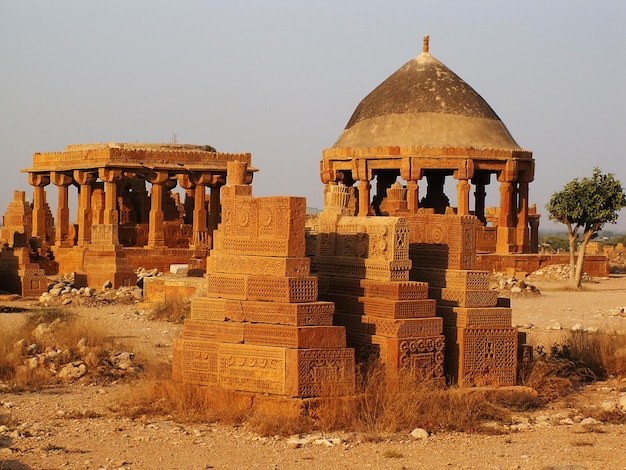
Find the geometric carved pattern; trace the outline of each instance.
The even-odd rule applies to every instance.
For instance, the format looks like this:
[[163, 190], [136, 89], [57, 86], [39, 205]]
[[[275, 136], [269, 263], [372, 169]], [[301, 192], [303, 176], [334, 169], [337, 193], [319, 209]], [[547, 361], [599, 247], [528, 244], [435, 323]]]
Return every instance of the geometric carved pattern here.
[[410, 259], [402, 260], [364, 259], [356, 257], [344, 257], [320, 255], [315, 257], [315, 262], [317, 273], [322, 276], [351, 278], [356, 279], [367, 279], [381, 281], [408, 281], [411, 264]]
[[439, 317], [425, 318], [417, 318], [402, 320], [387, 319], [367, 316], [344, 314], [335, 314], [335, 324], [345, 326], [349, 338], [355, 335], [373, 335], [382, 336], [390, 338], [404, 338], [441, 335], [443, 331], [443, 319]]
[[444, 288], [430, 287], [429, 292], [431, 297], [437, 300], [438, 304], [443, 305], [465, 307], [496, 307], [498, 300], [497, 296], [498, 292], [494, 290], [459, 290]]
[[445, 327], [471, 328], [474, 327], [510, 327], [512, 319], [512, 309], [503, 307], [471, 308], [444, 306], [437, 305], [437, 315], [443, 317]]
[[354, 350], [350, 348], [343, 348], [339, 349], [287, 349], [288, 363], [297, 365], [297, 371], [288, 370], [287, 382], [291, 396], [310, 397], [329, 395], [345, 395], [354, 393], [355, 371], [354, 360]]
[[436, 287], [460, 290], [489, 290], [489, 271], [483, 271], [460, 270], [444, 269], [413, 268], [412, 273], [419, 279], [428, 283], [430, 287]]
[[356, 279], [350, 278], [318, 276], [319, 282], [319, 292], [344, 294], [358, 297], [362, 296], [371, 297], [378, 297], [393, 300], [422, 300], [428, 298], [428, 284], [421, 282], [410, 282], [378, 281], [367, 279]]
[[517, 329], [513, 327], [506, 328], [445, 328], [446, 342], [446, 364], [447, 374], [457, 381], [460, 386], [514, 385], [516, 381], [517, 359]]
[[338, 326], [306, 326], [274, 325], [255, 323], [245, 323], [245, 329], [243, 335], [244, 344], [273, 346], [296, 349], [318, 348], [340, 348], [345, 347], [346, 341], [345, 328]]
[[319, 234], [318, 255], [322, 256], [376, 260], [394, 261], [408, 259], [408, 244], [409, 228], [404, 218], [386, 217], [368, 218], [344, 216], [339, 218], [335, 215], [322, 213], [319, 222]]
[[354, 350], [347, 348], [311, 349], [287, 349], [283, 347], [276, 347], [223, 343], [211, 341], [178, 338], [175, 342], [174, 349], [175, 355], [173, 376], [187, 383], [218, 386], [226, 389], [256, 393], [266, 393], [304, 398], [319, 396], [325, 394], [343, 395], [354, 393], [355, 372], [354, 361]]
[[425, 212], [414, 214], [403, 214], [410, 227], [410, 257], [414, 263], [414, 267], [419, 267], [445, 269], [472, 269], [475, 262], [477, 217], [470, 216], [446, 215]]
[[196, 297], [191, 299], [191, 319], [205, 320], [280, 324], [297, 326], [318, 325], [332, 325], [334, 303], [320, 301], [304, 303], [267, 302], [253, 301], [242, 302], [237, 300], [227, 299], [217, 299], [205, 297]]
[[231, 273], [257, 275], [290, 276], [294, 277], [303, 276], [308, 276], [310, 272], [310, 258], [305, 257], [297, 258], [291, 258], [262, 256], [236, 255], [228, 254], [221, 252], [214, 252], [207, 259], [207, 272], [212, 273]]
[[218, 353], [218, 378], [220, 386], [227, 389], [261, 393], [286, 394], [285, 379], [286, 364], [285, 349], [260, 346], [225, 344], [219, 344]]
[[317, 277], [289, 277], [267, 276], [254, 276], [242, 274], [207, 273], [207, 297], [219, 297], [243, 300], [256, 300], [286, 302], [314, 302], [317, 297]]
[[434, 317], [436, 314], [436, 301], [431, 299], [408, 301], [401, 301], [372, 297], [357, 297], [338, 294], [327, 294], [321, 293], [319, 298], [335, 303], [335, 312], [341, 314], [365, 315], [384, 318], [401, 319]]

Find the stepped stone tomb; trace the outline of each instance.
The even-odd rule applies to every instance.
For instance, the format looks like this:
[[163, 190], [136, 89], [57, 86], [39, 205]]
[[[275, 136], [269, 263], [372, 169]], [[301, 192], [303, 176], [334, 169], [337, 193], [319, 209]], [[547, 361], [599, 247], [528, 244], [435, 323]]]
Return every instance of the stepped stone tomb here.
[[174, 347], [174, 377], [184, 383], [217, 386], [230, 390], [306, 398], [331, 394], [340, 395], [353, 394], [355, 389], [355, 371], [354, 350], [346, 347], [345, 327], [333, 325], [334, 303], [318, 300], [318, 279], [310, 274], [310, 261], [305, 255], [305, 199], [294, 197], [252, 198], [251, 186], [244, 184], [246, 164], [238, 162], [228, 163], [230, 183], [222, 188], [222, 220], [214, 234], [214, 246], [207, 260], [206, 295], [192, 298], [191, 318], [185, 321], [182, 332]]
[[[535, 166], [532, 152], [519, 146], [495, 112], [477, 92], [429, 52], [429, 39], [424, 37], [423, 52], [393, 73], [360, 102], [334, 145], [322, 151], [320, 172], [325, 205], [318, 217], [307, 218], [305, 199], [291, 196], [253, 197], [251, 184], [255, 171], [249, 153], [222, 153], [207, 145], [117, 143], [68, 145], [62, 152], [34, 153], [31, 167], [24, 169], [33, 188], [32, 203], [23, 191], [16, 191], [4, 215], [0, 238], [0, 289], [36, 297], [48, 288], [47, 276], [74, 273], [76, 286], [135, 285], [139, 268], [188, 273], [142, 279], [145, 301], [164, 302], [172, 298], [191, 298], [191, 313], [175, 343], [173, 375], [180, 382], [218, 387], [228, 390], [298, 399], [355, 393], [356, 362], [381, 361], [389, 375], [404, 373], [467, 386], [516, 384], [518, 351], [529, 351], [511, 323], [511, 306], [487, 285], [493, 271], [529, 271], [564, 262], [565, 256], [538, 254], [539, 215], [529, 201]], [[585, 270], [592, 275], [608, 275], [608, 260], [602, 253], [586, 258]], [[497, 207], [487, 207], [489, 189], [495, 185]], [[53, 212], [46, 189], [57, 187]]]

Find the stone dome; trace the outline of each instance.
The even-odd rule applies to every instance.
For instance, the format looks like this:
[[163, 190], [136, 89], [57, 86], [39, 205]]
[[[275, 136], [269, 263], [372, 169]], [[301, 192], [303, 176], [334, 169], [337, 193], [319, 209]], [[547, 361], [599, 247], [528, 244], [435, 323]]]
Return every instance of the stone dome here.
[[352, 147], [402, 146], [456, 147], [520, 150], [507, 128], [486, 101], [470, 86], [447, 67], [428, 52], [428, 36], [424, 38], [424, 53], [408, 62], [383, 82], [360, 102], [344, 130], [333, 147], [339, 148]]

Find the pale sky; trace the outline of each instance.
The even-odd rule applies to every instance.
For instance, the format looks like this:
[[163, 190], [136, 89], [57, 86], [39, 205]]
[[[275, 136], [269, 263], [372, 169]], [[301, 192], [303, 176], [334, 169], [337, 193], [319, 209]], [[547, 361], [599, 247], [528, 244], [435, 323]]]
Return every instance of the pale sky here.
[[[24, 189], [32, 202], [32, 189], [20, 169], [29, 167], [33, 152], [61, 151], [68, 144], [104, 142], [172, 142], [211, 145], [224, 152], [252, 152], [253, 165], [260, 169], [253, 182], [254, 196], [279, 195], [306, 196], [308, 206], [322, 208], [322, 185], [318, 174], [322, 150], [334, 144], [360, 100], [402, 65], [421, 52], [423, 34], [430, 34], [430, 52], [483, 96], [506, 125], [520, 146], [533, 151], [536, 162], [535, 182], [530, 185], [530, 200], [543, 215], [540, 228], [561, 228], [548, 221], [545, 206], [551, 195], [574, 177], [591, 176], [594, 166], [615, 174], [626, 188], [626, 2], [620, 0], [430, 1], [315, 0], [310, 2], [291, 0], [110, 0], [97, 2], [82, 0], [0, 0], [0, 213], [4, 213], [15, 189]], [[622, 211], [618, 224], [604, 229], [626, 231], [626, 211]], [[56, 188], [51, 186], [47, 198], [54, 205]], [[492, 183], [487, 192], [498, 194], [498, 186]]]

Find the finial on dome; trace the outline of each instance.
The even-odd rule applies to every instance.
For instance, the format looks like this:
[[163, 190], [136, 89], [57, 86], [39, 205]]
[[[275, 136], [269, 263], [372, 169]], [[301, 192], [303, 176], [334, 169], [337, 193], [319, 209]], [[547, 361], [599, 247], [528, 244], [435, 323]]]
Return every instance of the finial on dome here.
[[423, 39], [423, 53], [429, 53], [429, 36], [430, 35], [426, 34]]

